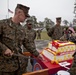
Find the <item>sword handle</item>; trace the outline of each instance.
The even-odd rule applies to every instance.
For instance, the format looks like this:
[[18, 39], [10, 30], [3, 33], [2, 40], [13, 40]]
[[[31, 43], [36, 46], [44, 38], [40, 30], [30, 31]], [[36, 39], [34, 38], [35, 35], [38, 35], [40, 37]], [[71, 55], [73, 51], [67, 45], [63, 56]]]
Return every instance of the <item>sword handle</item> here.
[[25, 56], [31, 56], [33, 55], [29, 52], [23, 52], [22, 54]]

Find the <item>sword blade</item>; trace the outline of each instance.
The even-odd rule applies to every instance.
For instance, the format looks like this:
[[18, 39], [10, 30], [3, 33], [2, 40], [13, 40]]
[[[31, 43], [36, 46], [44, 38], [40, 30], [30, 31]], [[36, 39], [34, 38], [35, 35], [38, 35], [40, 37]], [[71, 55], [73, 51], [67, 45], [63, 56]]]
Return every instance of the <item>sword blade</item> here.
[[19, 53], [18, 54], [14, 53], [13, 56], [20, 57], [28, 59], [35, 59], [37, 58], [28, 57], [30, 56], [25, 56]]

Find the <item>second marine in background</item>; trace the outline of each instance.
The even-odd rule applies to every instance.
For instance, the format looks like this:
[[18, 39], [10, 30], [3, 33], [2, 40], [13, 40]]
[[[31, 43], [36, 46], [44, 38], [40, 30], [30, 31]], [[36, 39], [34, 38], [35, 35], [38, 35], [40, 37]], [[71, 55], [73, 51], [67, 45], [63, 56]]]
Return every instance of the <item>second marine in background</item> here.
[[60, 26], [61, 22], [61, 17], [57, 17], [56, 20], [56, 25], [51, 28], [47, 31], [48, 36], [52, 38], [54, 40], [59, 40], [60, 38], [61, 36], [62, 38], [63, 33], [63, 29], [61, 25]]

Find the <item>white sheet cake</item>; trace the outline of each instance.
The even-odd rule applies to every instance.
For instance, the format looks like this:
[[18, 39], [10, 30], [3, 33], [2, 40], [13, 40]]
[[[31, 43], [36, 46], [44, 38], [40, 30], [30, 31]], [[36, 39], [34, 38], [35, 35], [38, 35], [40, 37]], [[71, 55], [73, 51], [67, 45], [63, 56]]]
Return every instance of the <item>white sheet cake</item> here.
[[73, 57], [72, 56], [75, 51], [75, 44], [72, 42], [65, 42], [57, 40], [51, 42], [47, 45], [49, 46], [43, 50], [42, 53], [44, 56], [51, 60], [51, 62], [56, 62], [56, 63], [67, 60], [73, 59]]

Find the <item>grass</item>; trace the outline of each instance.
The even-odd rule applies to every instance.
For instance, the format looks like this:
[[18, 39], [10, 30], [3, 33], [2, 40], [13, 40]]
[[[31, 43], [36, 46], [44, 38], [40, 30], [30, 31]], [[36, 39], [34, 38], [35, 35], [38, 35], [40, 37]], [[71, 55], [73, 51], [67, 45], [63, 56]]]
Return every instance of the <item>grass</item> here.
[[[41, 40], [50, 40], [50, 38], [47, 34], [47, 31], [42, 31], [41, 34]], [[37, 40], [37, 39], [36, 38], [36, 40]]]

